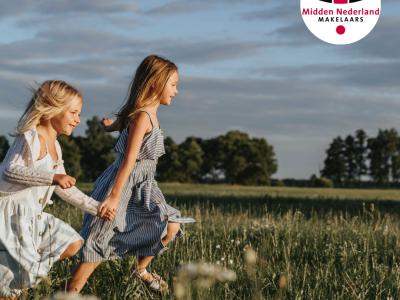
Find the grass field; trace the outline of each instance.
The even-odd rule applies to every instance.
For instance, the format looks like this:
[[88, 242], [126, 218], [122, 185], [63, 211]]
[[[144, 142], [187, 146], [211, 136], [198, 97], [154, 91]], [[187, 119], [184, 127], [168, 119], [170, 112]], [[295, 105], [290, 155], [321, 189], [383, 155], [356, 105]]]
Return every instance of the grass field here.
[[[138, 289], [144, 292], [139, 299], [400, 299], [400, 205], [396, 190], [353, 190], [241, 187], [199, 185], [159, 184], [168, 202], [181, 210], [183, 216], [193, 216], [198, 222], [184, 226], [185, 235], [182, 239], [169, 245], [169, 250], [152, 261], [149, 270], [158, 272], [170, 285], [170, 293], [161, 295], [147, 290], [130, 270], [134, 263], [134, 258], [103, 263], [94, 273], [81, 293], [95, 295], [101, 299], [133, 299]], [[174, 279], [177, 268], [190, 262], [198, 262], [225, 267], [236, 272], [237, 280], [230, 282], [216, 282], [210, 287], [205, 287], [215, 274], [201, 274], [194, 280]], [[56, 291], [63, 290], [70, 271], [79, 260], [76, 257], [56, 263], [51, 271], [49, 281], [30, 291], [23, 299], [39, 299]], [[79, 232], [83, 217], [80, 211], [59, 200], [45, 210], [69, 223]], [[257, 254], [254, 264], [244, 259], [252, 247]], [[81, 188], [89, 192], [92, 185], [84, 184]]]

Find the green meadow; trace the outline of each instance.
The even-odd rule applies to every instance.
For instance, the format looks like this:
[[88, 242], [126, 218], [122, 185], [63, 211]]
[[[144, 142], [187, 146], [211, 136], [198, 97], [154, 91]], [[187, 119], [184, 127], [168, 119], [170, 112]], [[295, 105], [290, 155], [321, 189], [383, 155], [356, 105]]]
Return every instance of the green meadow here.
[[[320, 189], [277, 187], [251, 187], [220, 185], [159, 184], [168, 203], [180, 209], [183, 215], [196, 218], [197, 223], [183, 225], [184, 237], [178, 241], [169, 244], [169, 250], [152, 261], [148, 269], [162, 276], [170, 285], [169, 293], [159, 294], [149, 290], [138, 278], [132, 269], [135, 263], [135, 257], [103, 263], [93, 274], [82, 291], [82, 295], [94, 295], [101, 299], [135, 299], [139, 294], [141, 299], [400, 299], [400, 213], [399, 190]], [[78, 261], [77, 256], [55, 264], [48, 279], [22, 296], [22, 299], [41, 299], [65, 288], [65, 284], [70, 272]], [[84, 213], [57, 199], [55, 203], [45, 210], [71, 224], [79, 233]], [[190, 276], [178, 276], [178, 270], [192, 261], [201, 266], [216, 266], [217, 270], [208, 267], [207, 272], [191, 268]], [[225, 268], [236, 272], [236, 280], [225, 282], [218, 272], [223, 273]], [[92, 184], [81, 184], [80, 188], [89, 194]]]

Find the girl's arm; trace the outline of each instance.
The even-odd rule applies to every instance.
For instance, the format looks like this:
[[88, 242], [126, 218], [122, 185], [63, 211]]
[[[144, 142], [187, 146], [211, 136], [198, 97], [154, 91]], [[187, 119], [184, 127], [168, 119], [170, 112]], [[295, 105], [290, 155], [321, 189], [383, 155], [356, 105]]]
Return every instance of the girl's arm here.
[[119, 200], [126, 182], [136, 161], [137, 156], [140, 150], [141, 144], [144, 136], [146, 132], [149, 128], [151, 124], [150, 120], [148, 116], [145, 112], [141, 112], [143, 113], [139, 113], [136, 124], [130, 124], [129, 129], [129, 134], [127, 143], [127, 147], [125, 153], [124, 158], [118, 171], [116, 176], [112, 190], [110, 194], [102, 203], [99, 208], [99, 216], [102, 217], [109, 210], [118, 212]]
[[54, 173], [46, 171], [39, 171], [33, 168], [28, 167], [31, 156], [31, 151], [28, 142], [24, 136], [18, 136], [15, 140], [12, 146], [9, 150], [5, 159], [2, 164], [2, 179], [8, 183], [30, 187], [31, 186], [45, 186], [52, 185], [53, 181]]
[[106, 132], [111, 132], [118, 131], [119, 129], [119, 125], [120, 123], [118, 118], [116, 121], [114, 121], [111, 119], [110, 119], [103, 117], [101, 123], [103, 127]]
[[[67, 202], [81, 210], [94, 216], [96, 216], [100, 203], [82, 192], [74, 186], [68, 189], [64, 189], [59, 186], [55, 187], [55, 193], [63, 200]], [[59, 165], [59, 170], [61, 174], [66, 175], [65, 169], [63, 165]]]

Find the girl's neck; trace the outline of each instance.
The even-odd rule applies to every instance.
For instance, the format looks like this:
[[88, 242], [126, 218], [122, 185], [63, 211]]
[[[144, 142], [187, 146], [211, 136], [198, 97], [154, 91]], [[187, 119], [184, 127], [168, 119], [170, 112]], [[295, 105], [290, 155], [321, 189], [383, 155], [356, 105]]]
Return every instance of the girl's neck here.
[[46, 141], [50, 143], [54, 143], [55, 142], [58, 135], [58, 133], [54, 128], [51, 123], [50, 120], [43, 120], [40, 125], [37, 125], [36, 129], [38, 133], [42, 135], [46, 140]]

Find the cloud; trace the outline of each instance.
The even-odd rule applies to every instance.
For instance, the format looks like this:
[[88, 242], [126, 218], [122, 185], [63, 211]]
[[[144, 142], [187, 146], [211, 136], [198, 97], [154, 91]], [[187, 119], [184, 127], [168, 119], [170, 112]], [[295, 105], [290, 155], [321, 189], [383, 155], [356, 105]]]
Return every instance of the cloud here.
[[109, 0], [90, 0], [80, 1], [58, 0], [24, 0], [16, 1], [0, 0], [0, 20], [7, 17], [16, 17], [25, 14], [37, 14], [42, 16], [51, 15], [58, 15], [74, 13], [75, 14], [106, 14], [130, 12], [136, 12], [140, 11], [140, 6], [134, 3]]
[[315, 82], [324, 83], [333, 86], [340, 86], [343, 88], [357, 88], [369, 93], [375, 91], [386, 93], [400, 93], [400, 87], [397, 79], [400, 77], [400, 61], [393, 62], [357, 62], [346, 64], [312, 64], [300, 66], [296, 66], [274, 67], [276, 68], [266, 67], [247, 71], [257, 73], [263, 76], [273, 77], [282, 79], [299, 80], [305, 80]]

